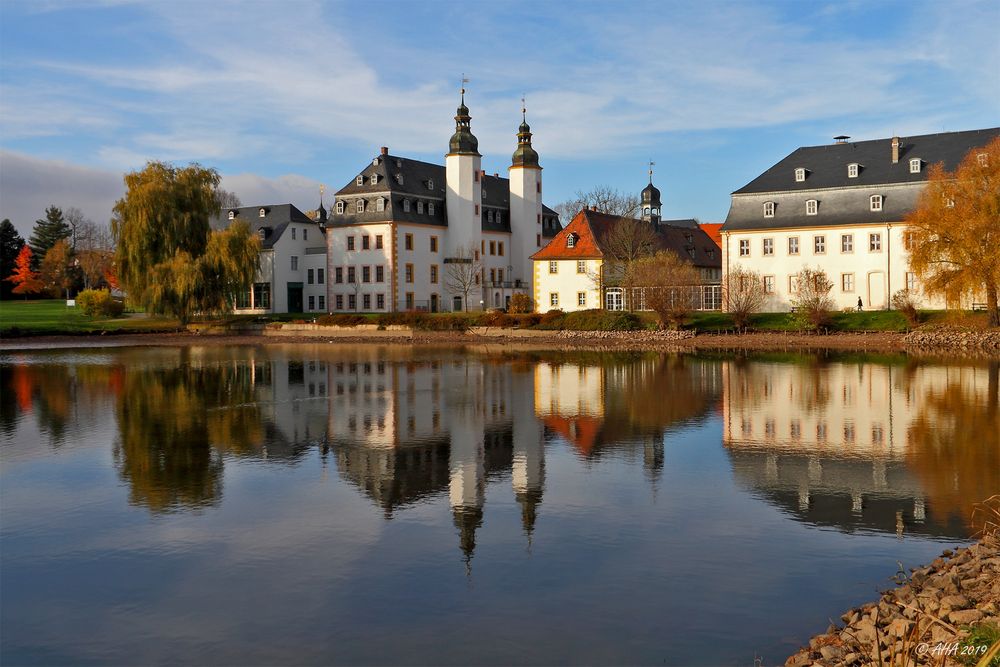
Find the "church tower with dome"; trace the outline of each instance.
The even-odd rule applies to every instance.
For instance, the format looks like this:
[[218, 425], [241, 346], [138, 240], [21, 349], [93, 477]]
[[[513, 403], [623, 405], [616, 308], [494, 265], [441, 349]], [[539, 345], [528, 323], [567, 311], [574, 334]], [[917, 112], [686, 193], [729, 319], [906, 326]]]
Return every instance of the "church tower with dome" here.
[[649, 168], [649, 183], [641, 192], [641, 218], [643, 221], [650, 222], [654, 227], [658, 227], [660, 222], [661, 206], [661, 193], [652, 183], [653, 168], [654, 163], [650, 161]]

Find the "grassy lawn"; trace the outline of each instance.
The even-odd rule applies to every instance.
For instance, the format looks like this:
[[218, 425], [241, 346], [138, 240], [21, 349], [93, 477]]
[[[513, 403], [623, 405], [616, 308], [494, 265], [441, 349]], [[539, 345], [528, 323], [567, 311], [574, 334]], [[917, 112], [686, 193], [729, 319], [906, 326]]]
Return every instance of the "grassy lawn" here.
[[27, 301], [5, 300], [0, 302], [0, 337], [19, 335], [32, 335], [85, 334], [105, 331], [110, 332], [133, 333], [176, 330], [179, 325], [176, 320], [159, 317], [148, 317], [143, 314], [128, 314], [118, 319], [91, 318], [83, 315], [80, 309], [67, 307], [64, 300], [31, 300]]

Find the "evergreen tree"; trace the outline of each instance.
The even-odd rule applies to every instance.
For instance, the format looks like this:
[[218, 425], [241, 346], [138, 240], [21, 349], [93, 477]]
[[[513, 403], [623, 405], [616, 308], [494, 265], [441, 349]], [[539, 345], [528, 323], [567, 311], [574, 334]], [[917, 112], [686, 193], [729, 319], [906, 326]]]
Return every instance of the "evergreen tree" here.
[[72, 233], [72, 229], [65, 219], [62, 210], [54, 205], [46, 208], [46, 217], [36, 221], [32, 234], [28, 242], [37, 261], [41, 260], [57, 241], [69, 238]]
[[0, 298], [9, 298], [13, 287], [10, 283], [3, 280], [11, 275], [15, 267], [15, 261], [25, 242], [9, 219], [4, 218], [0, 225]]

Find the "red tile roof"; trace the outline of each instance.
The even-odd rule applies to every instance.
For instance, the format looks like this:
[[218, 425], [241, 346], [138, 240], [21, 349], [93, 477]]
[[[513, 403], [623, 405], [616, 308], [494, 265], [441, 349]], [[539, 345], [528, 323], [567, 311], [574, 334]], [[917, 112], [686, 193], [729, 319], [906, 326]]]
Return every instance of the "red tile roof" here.
[[699, 223], [700, 227], [716, 244], [721, 250], [721, 228], [724, 223]]
[[[537, 260], [603, 258], [605, 249], [603, 243], [608, 231], [622, 218], [591, 210], [583, 209], [545, 246], [530, 258]], [[696, 267], [721, 268], [721, 253], [718, 245], [700, 228], [675, 227], [662, 223], [658, 228], [661, 249], [672, 251], [679, 256], [691, 260]], [[577, 237], [572, 248], [567, 245], [567, 237], [572, 233]], [[694, 257], [689, 253], [690, 249], [694, 251]]]

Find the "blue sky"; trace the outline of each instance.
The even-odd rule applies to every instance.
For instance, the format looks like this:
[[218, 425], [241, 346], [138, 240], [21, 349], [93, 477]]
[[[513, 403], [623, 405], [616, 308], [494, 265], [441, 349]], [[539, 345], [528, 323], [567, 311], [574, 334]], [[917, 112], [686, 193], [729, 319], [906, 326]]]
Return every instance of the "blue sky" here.
[[655, 181], [663, 192], [665, 216], [723, 221], [731, 193], [798, 146], [823, 144], [839, 133], [862, 139], [997, 126], [1000, 122], [1000, 6], [995, 0], [932, 2], [639, 2], [320, 2], [309, 0], [223, 2], [3, 1], [0, 9], [0, 213], [26, 231], [48, 203], [79, 207], [94, 220], [107, 221], [124, 172], [152, 159], [213, 165], [247, 205], [290, 201], [303, 208], [315, 207], [319, 182], [334, 191], [348, 182], [384, 144], [394, 153], [441, 163], [450, 136], [462, 72], [471, 79], [467, 96], [486, 171], [505, 172], [514, 148], [522, 93], [544, 168], [546, 204], [554, 205], [598, 184], [636, 192], [645, 184], [647, 160], [656, 161]]

